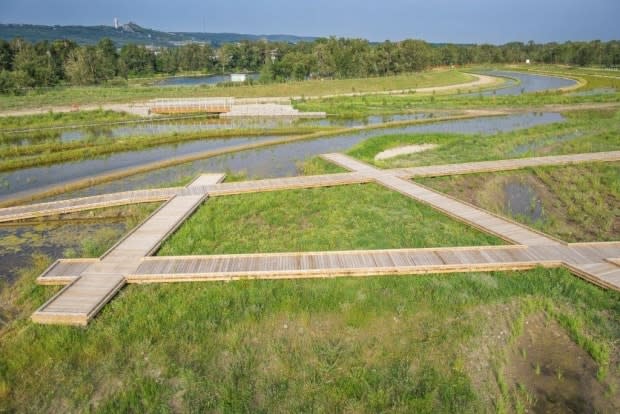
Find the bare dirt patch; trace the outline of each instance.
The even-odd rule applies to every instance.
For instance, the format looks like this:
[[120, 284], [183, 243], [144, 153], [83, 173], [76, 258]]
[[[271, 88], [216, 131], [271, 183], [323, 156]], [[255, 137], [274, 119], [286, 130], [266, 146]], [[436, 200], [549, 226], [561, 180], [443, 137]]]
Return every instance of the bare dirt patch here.
[[517, 340], [508, 354], [508, 361], [505, 371], [506, 378], [518, 404], [523, 404], [528, 411], [539, 413], [577, 413], [594, 412], [603, 413], [620, 412], [620, 393], [606, 392], [607, 386], [597, 380], [597, 364], [586, 352], [573, 342], [562, 327], [554, 321], [546, 318], [543, 314], [535, 314], [526, 319], [523, 333]]
[[393, 148], [383, 151], [375, 155], [374, 160], [383, 160], [391, 158], [402, 155], [412, 154], [434, 149], [439, 146], [436, 144], [418, 144], [414, 145], [410, 145]]

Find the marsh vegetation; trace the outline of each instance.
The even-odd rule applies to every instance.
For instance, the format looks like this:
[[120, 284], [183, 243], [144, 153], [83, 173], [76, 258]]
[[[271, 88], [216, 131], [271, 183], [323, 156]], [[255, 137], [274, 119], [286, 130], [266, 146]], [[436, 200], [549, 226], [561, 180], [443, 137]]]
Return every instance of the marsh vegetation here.
[[[59, 288], [37, 286], [34, 280], [59, 253], [68, 257], [97, 256], [157, 206], [150, 205], [98, 210], [0, 227], [3, 255], [10, 261], [21, 250], [24, 258], [0, 288], [0, 411], [153, 412], [520, 412], [545, 410], [615, 412], [620, 409], [620, 294], [590, 285], [563, 269], [414, 276], [127, 286], [86, 329], [31, 324], [27, 317]], [[343, 125], [292, 126], [285, 134], [316, 133], [317, 139], [188, 163], [89, 188], [76, 195], [153, 186], [185, 185], [197, 172], [229, 170], [229, 181], [265, 176], [334, 173], [343, 170], [313, 155], [338, 150], [382, 168], [614, 150], [620, 150], [618, 93], [544, 93], [509, 96], [457, 94], [347, 97], [297, 102], [299, 109], [326, 110], [340, 119], [438, 111], [454, 114], [473, 108], [511, 111], [511, 120], [493, 117], [446, 125], [421, 125], [330, 135]], [[159, 255], [365, 249], [502, 244], [500, 240], [455, 221], [434, 210], [373, 184], [211, 198], [164, 243]], [[417, 179], [421, 183], [569, 241], [620, 240], [620, 167], [617, 162], [540, 168], [498, 173]], [[176, 135], [126, 136], [116, 140], [76, 139], [75, 149], [53, 139], [28, 142], [20, 149], [6, 138], [3, 149], [13, 160], [42, 144], [36, 156], [85, 159], [148, 148], [168, 150], [162, 143], [204, 143], [217, 139], [206, 132]], [[1, 129], [52, 128], [70, 124], [134, 121], [133, 117], [98, 111], [91, 114], [50, 114], [21, 118], [0, 118]], [[383, 89], [423, 83], [422, 77], [405, 75], [380, 81], [332, 80], [323, 84], [346, 92]], [[123, 89], [86, 87], [82, 100], [122, 100], [152, 94], [158, 88], [135, 87], [136, 96]], [[78, 89], [0, 100], [0, 108], [35, 105], [60, 98], [68, 102], [77, 97]], [[375, 161], [376, 154], [405, 145], [436, 144], [427, 150]], [[614, 87], [614, 79], [578, 69], [571, 76], [596, 79], [585, 91]], [[426, 73], [428, 84], [457, 83], [467, 76], [450, 71]], [[229, 88], [240, 93], [293, 93], [283, 84]], [[300, 82], [296, 93], [318, 87], [320, 81]], [[567, 108], [574, 104], [592, 105], [606, 103], [608, 108]], [[42, 240], [56, 230], [50, 242], [61, 240], [47, 250]], [[79, 222], [98, 225], [73, 233]], [[70, 163], [55, 167], [69, 174]], [[540, 109], [550, 103], [554, 112]], [[558, 74], [570, 71], [554, 67]]]

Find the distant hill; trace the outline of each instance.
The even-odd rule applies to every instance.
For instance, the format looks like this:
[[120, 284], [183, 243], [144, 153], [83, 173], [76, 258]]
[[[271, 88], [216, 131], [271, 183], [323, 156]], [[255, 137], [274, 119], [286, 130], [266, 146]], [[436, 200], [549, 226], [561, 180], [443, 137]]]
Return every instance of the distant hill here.
[[130, 22], [122, 25], [117, 29], [112, 26], [54, 26], [19, 24], [0, 24], [0, 39], [10, 40], [16, 37], [20, 37], [31, 42], [36, 42], [47, 40], [67, 39], [82, 44], [95, 44], [102, 38], [109, 38], [119, 46], [130, 43], [158, 46], [176, 46], [189, 42], [206, 42], [214, 46], [218, 46], [225, 43], [238, 42], [244, 40], [258, 40], [265, 39], [269, 41], [277, 41], [295, 43], [315, 40], [315, 37], [303, 37], [291, 35], [257, 35], [233, 33], [205, 33], [183, 32], [164, 32], [142, 27], [135, 23]]

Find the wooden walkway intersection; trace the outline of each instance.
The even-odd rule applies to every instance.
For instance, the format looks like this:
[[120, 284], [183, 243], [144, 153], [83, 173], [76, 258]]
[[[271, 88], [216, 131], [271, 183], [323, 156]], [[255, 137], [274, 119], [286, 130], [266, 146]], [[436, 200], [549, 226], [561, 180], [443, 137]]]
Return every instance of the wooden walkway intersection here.
[[[247, 278], [263, 278], [268, 279], [484, 271], [528, 269], [538, 266], [553, 267], [565, 266], [580, 277], [605, 288], [620, 290], [620, 242], [567, 244], [517, 223], [409, 181], [410, 177], [457, 174], [514, 169], [543, 165], [559, 165], [571, 163], [620, 160], [620, 152], [613, 152], [507, 160], [388, 170], [381, 170], [341, 154], [325, 154], [324, 158], [352, 171], [348, 173], [221, 184], [221, 174], [203, 175], [187, 187], [119, 193], [33, 205], [0, 209], [0, 221], [4, 221], [129, 203], [168, 200], [164, 205], [99, 259], [58, 260], [37, 279], [42, 284], [67, 285], [32, 315], [34, 322], [86, 325], [125, 283], [138, 283], [229, 280]], [[150, 257], [164, 240], [208, 197], [252, 192], [339, 185], [369, 182], [377, 183], [430, 206], [474, 227], [501, 238], [514, 245], [359, 251], [227, 255], [168, 257]]]
[[[212, 184], [203, 186], [164, 188], [121, 192], [12, 207], [0, 208], [0, 222], [6, 222], [37, 217], [131, 204], [161, 201], [166, 201], [177, 195], [195, 194], [208, 192], [212, 196], [228, 195], [255, 192], [275, 191], [288, 189], [330, 186], [372, 182], [374, 178], [355, 172], [347, 173], [294, 177], [238, 182]], [[401, 178], [440, 176], [512, 170], [540, 166], [555, 166], [588, 162], [605, 162], [620, 161], [620, 151], [577, 154], [477, 162], [427, 166], [387, 170], [381, 170]]]

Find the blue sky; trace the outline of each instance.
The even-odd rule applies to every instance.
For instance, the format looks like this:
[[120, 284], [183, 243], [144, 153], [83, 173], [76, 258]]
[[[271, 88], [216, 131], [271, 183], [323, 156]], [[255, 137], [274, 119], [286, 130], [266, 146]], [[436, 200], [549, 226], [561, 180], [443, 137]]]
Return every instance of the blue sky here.
[[540, 42], [573, 40], [620, 39], [620, 0], [383, 0], [368, 2], [361, 0], [315, 0], [305, 1], [283, 0], [151, 0], [0, 0], [0, 23], [111, 25], [115, 15], [122, 22], [133, 21], [143, 26], [166, 31], [203, 31], [203, 22], [207, 32], [233, 32], [259, 34], [274, 34], [281, 33], [301, 35], [361, 37], [376, 41], [418, 38], [433, 42], [481, 43], [485, 42], [498, 44], [510, 41], [535, 41]]

